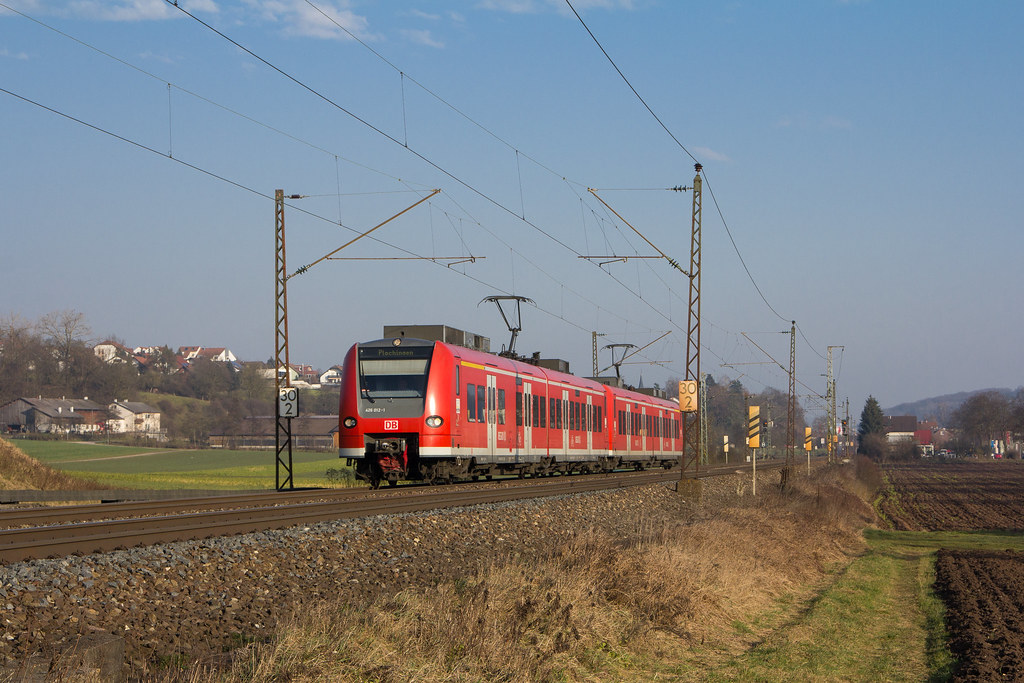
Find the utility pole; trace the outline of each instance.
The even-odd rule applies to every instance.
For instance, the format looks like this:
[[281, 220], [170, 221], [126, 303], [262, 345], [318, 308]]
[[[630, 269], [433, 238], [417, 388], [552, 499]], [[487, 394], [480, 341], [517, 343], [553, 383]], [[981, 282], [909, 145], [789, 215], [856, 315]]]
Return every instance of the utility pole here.
[[[689, 284], [686, 352], [685, 357], [686, 366], [684, 380], [690, 382], [699, 383], [701, 376], [700, 363], [701, 329], [700, 323], [701, 313], [700, 299], [701, 267], [702, 166], [695, 163], [695, 175], [692, 188], [691, 236], [690, 265], [688, 272]], [[693, 497], [700, 497], [700, 483], [697, 478], [700, 462], [700, 422], [706, 418], [699, 408], [696, 412], [681, 412], [681, 428], [682, 446], [680, 491], [684, 489], [683, 485], [688, 473], [692, 472], [692, 478], [685, 487]]]
[[844, 445], [843, 454], [844, 458], [849, 458], [850, 456], [849, 450], [851, 445], [850, 432], [849, 396], [845, 401], [845, 419], [844, 424], [846, 425], [844, 429], [843, 440]]
[[826, 397], [827, 423], [826, 427], [827, 437], [827, 447], [828, 461], [831, 465], [837, 458], [836, 447], [836, 421], [837, 417], [836, 402], [836, 390], [833, 369], [832, 351], [837, 348], [842, 350], [844, 346], [827, 346], [827, 393]]
[[792, 321], [790, 335], [789, 387], [787, 414], [786, 461], [783, 477], [783, 483], [787, 481], [793, 470], [795, 457], [796, 445], [795, 427], [796, 399], [795, 367], [796, 359], [795, 321]]

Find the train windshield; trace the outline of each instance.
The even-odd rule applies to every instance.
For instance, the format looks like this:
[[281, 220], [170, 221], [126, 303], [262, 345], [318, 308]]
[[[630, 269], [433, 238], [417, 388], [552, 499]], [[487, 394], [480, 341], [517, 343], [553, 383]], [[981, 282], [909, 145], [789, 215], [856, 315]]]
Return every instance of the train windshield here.
[[[414, 357], [379, 357], [376, 349], [366, 349], [369, 353], [363, 354], [360, 348], [360, 392], [363, 397], [370, 400], [396, 398], [424, 398], [426, 391], [427, 378], [430, 356], [420, 358]], [[429, 354], [432, 349], [426, 347], [424, 356]], [[422, 355], [418, 353], [410, 355]]]

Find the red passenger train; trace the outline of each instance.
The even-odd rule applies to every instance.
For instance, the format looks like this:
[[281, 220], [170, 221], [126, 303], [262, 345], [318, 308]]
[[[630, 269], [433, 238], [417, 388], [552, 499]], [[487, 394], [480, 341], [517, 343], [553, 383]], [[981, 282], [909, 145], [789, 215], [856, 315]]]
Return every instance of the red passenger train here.
[[393, 485], [404, 479], [440, 483], [500, 474], [533, 475], [560, 473], [611, 471], [618, 468], [671, 467], [679, 463], [681, 446], [679, 406], [672, 402], [503, 357], [444, 343], [402, 337], [355, 344], [344, 360], [340, 400], [339, 455], [355, 467], [356, 475], [376, 487], [384, 480]]

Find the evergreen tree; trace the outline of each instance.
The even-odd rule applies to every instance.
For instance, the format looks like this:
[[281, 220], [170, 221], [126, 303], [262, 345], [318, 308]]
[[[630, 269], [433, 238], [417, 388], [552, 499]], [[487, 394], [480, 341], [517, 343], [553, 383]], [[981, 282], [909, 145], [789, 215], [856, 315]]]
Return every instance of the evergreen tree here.
[[[883, 413], [878, 402], [873, 396], [869, 396], [861, 413], [858, 431], [858, 453], [868, 453], [864, 446], [880, 437], [884, 437], [885, 426]], [[873, 436], [877, 438], [869, 438]]]

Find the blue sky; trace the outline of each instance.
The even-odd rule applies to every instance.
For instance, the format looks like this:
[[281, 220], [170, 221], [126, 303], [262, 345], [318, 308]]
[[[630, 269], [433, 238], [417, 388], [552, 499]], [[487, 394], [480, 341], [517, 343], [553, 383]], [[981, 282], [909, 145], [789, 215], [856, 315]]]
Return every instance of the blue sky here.
[[[665, 128], [644, 108], [564, 1], [521, 0], [448, 3], [296, 0], [98, 1], [0, 0], [0, 181], [5, 189], [0, 314], [32, 319], [63, 308], [83, 312], [97, 339], [115, 335], [130, 345], [225, 345], [244, 359], [265, 360], [274, 354], [274, 189], [309, 196], [286, 207], [289, 271], [313, 261], [439, 188], [441, 193], [339, 254], [368, 260], [325, 261], [289, 281], [291, 358], [323, 367], [340, 361], [351, 342], [378, 338], [384, 324], [444, 323], [487, 335], [497, 350], [510, 336], [487, 295], [529, 296], [517, 349], [567, 359], [579, 375], [591, 372], [591, 331], [603, 332], [601, 343], [653, 344], [622, 369], [627, 379], [648, 385], [684, 374], [686, 280], [663, 261], [639, 259], [599, 266], [579, 256], [652, 254], [652, 250], [586, 191], [591, 188], [660, 249], [684, 263], [689, 257], [690, 195], [658, 189], [692, 184], [694, 157], [703, 164], [703, 370], [752, 388], [787, 388], [787, 377], [767, 356], [787, 364], [789, 320], [798, 323], [797, 369], [800, 394], [824, 393], [825, 347], [833, 345], [839, 395], [857, 416], [870, 393], [884, 406], [950, 392], [1022, 384], [1020, 273], [1024, 208], [1021, 64], [1024, 4], [1001, 2], [693, 2], [578, 0], [572, 5]], [[392, 259], [409, 256], [482, 256], [473, 264]]]

